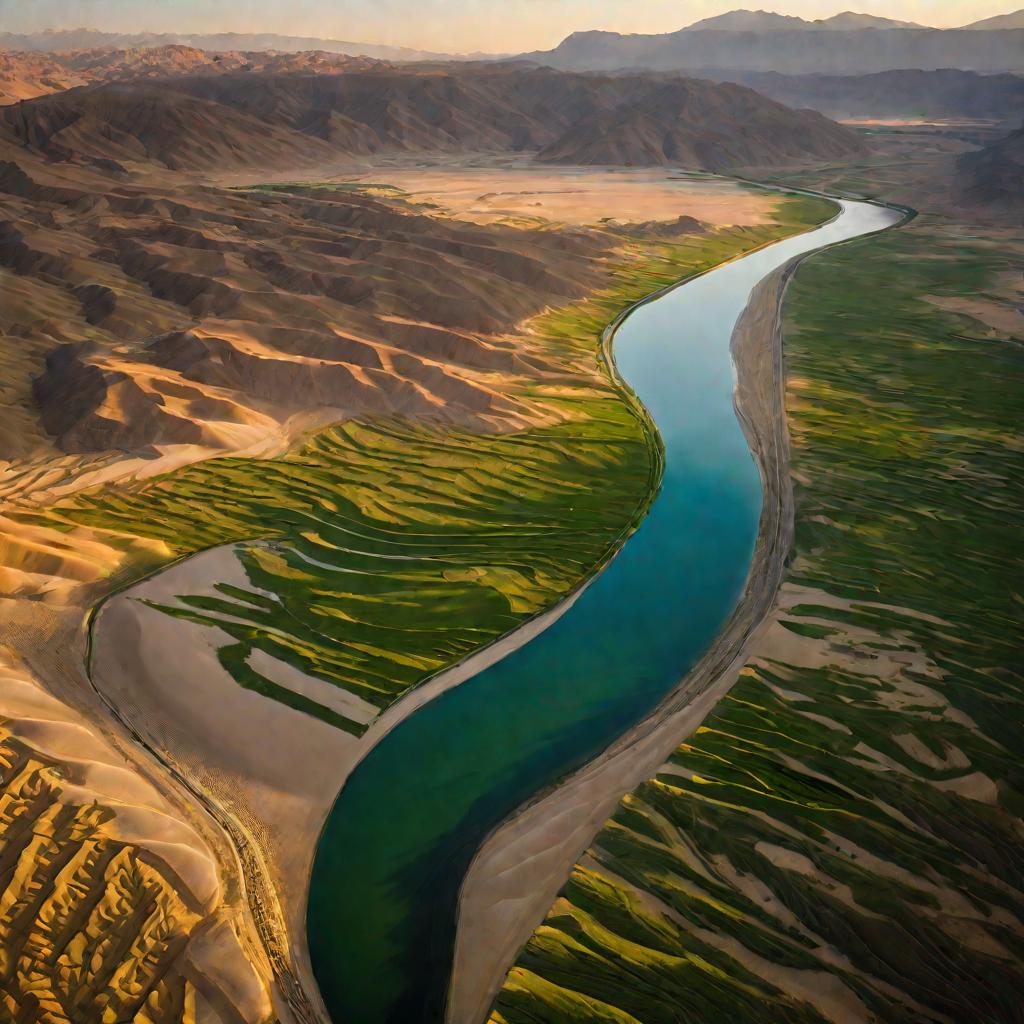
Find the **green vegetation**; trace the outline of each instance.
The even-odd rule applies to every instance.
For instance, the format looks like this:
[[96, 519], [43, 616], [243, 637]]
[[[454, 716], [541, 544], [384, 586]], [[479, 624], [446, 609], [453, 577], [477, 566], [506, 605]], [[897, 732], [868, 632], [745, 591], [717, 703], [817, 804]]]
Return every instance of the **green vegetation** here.
[[[560, 422], [513, 434], [490, 436], [402, 421], [349, 422], [321, 433], [282, 459], [216, 458], [125, 488], [106, 487], [59, 503], [44, 515], [48, 527], [90, 527], [124, 550], [126, 563], [112, 582], [120, 588], [197, 551], [233, 542], [250, 587], [213, 582], [213, 593], [179, 595], [176, 602], [155, 606], [172, 615], [221, 630], [233, 639], [218, 655], [238, 683], [356, 734], [403, 693], [556, 602], [600, 566], [641, 519], [661, 475], [657, 439], [636, 402], [613, 385], [599, 354], [600, 332], [622, 309], [650, 292], [831, 216], [835, 207], [823, 200], [780, 199], [777, 223], [751, 228], [732, 228], [671, 243], [637, 240], [627, 245], [607, 290], [533, 320], [531, 331], [558, 372], [539, 375], [523, 394]], [[358, 697], [350, 715], [294, 692], [268, 675], [267, 656]]]
[[[263, 535], [267, 542], [242, 545], [238, 554], [253, 589], [217, 585], [218, 596], [185, 596], [164, 611], [226, 631], [237, 643], [221, 650], [222, 662], [242, 684], [295, 703], [246, 663], [255, 649], [345, 689], [381, 710], [418, 682], [505, 632], [567, 591], [607, 554], [611, 543], [638, 517], [651, 485], [652, 462], [643, 430], [628, 407], [610, 397], [590, 400], [590, 422], [491, 438], [394, 422], [345, 424], [317, 436], [288, 458], [261, 462], [226, 458], [191, 467], [134, 494], [105, 494], [63, 512], [75, 521], [203, 547]], [[357, 733], [365, 727], [302, 701], [300, 707]]]
[[1024, 348], [970, 316], [941, 310], [937, 302], [984, 296], [1007, 271], [1021, 272], [1020, 255], [921, 217], [912, 227], [839, 248], [804, 265], [788, 295], [786, 340], [797, 508], [796, 551], [783, 592], [784, 614], [729, 694], [661, 772], [625, 799], [574, 872], [561, 897], [520, 957], [496, 1003], [492, 1024], [604, 1021], [622, 1023], [823, 1021], [840, 1017], [888, 1022], [1017, 1021], [1024, 1001], [1024, 857], [1020, 842], [1024, 668], [1021, 661], [1024, 498], [1024, 450], [1019, 437], [1024, 391]]

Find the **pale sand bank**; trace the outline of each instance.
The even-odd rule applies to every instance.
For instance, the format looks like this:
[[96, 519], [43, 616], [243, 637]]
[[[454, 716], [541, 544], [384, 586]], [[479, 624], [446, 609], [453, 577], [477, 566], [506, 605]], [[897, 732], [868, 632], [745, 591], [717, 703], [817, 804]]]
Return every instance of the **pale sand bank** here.
[[[93, 681], [107, 700], [119, 708], [148, 745], [180, 776], [209, 796], [243, 833], [245, 843], [256, 855], [245, 858], [247, 881], [266, 943], [286, 954], [292, 963], [277, 966], [291, 971], [320, 1013], [325, 1015], [311, 971], [306, 943], [305, 918], [309, 880], [321, 828], [340, 788], [362, 758], [400, 721], [446, 690], [474, 676], [538, 635], [572, 606], [581, 591], [420, 686], [379, 716], [359, 738], [240, 686], [219, 664], [216, 649], [234, 641], [223, 632], [176, 618], [143, 603], [175, 604], [177, 595], [211, 593], [217, 581], [252, 589], [236, 554], [236, 544], [203, 552], [111, 598], [102, 608], [93, 627]], [[314, 696], [330, 685], [269, 657], [276, 681]], [[330, 686], [346, 715], [358, 698]]]
[[440, 207], [445, 215], [482, 224], [533, 219], [580, 226], [665, 221], [687, 215], [713, 228], [735, 224], [757, 225], [769, 222], [777, 201], [726, 179], [674, 176], [662, 168], [636, 169], [581, 167], [556, 168], [532, 166], [497, 168], [486, 167], [430, 168], [376, 167], [355, 179], [358, 183], [391, 185], [404, 190], [407, 199]]

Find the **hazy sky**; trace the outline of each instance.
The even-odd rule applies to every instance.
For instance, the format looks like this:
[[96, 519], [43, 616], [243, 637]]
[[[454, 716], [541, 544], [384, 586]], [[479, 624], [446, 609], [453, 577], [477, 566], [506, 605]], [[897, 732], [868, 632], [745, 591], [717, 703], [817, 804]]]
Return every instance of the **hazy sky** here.
[[[702, 18], [744, 6], [743, 0], [475, 0], [248, 0], [242, 2], [223, 0], [0, 0], [0, 31], [32, 31], [41, 29], [87, 27], [115, 31], [262, 31], [404, 45], [447, 52], [465, 51], [510, 52], [552, 47], [573, 30], [597, 28], [628, 32], [662, 32], [675, 30]], [[766, 9], [813, 19], [850, 9], [930, 25], [953, 26], [1013, 10], [1016, 4], [1002, 0], [852, 0], [787, 0]]]

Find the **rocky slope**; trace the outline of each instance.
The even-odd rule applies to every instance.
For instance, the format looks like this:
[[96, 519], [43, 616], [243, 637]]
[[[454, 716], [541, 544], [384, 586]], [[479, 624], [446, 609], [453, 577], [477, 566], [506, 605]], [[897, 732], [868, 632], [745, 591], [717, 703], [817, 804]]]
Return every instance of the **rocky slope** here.
[[599, 109], [577, 121], [563, 137], [541, 151], [540, 160], [575, 164], [676, 165], [686, 168], [719, 171], [756, 164], [767, 166], [837, 158], [856, 152], [861, 146], [855, 135], [812, 110], [794, 111], [745, 88], [726, 83], [715, 88], [703, 81], [676, 78], [644, 82], [637, 100], [608, 109]]

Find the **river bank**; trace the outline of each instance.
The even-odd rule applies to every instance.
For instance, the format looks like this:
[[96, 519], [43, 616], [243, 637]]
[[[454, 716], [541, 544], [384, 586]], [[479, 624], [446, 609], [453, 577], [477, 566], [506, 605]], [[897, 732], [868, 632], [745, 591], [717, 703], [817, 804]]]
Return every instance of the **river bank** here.
[[[743, 591], [756, 541], [763, 487], [734, 410], [734, 375], [729, 353], [729, 336], [753, 285], [790, 256], [886, 225], [888, 213], [855, 203], [839, 222], [734, 261], [631, 314], [628, 340], [616, 339], [616, 364], [659, 425], [666, 451], [666, 479], [648, 517], [619, 555], [562, 618], [532, 644], [426, 707], [369, 754], [339, 796], [321, 839], [311, 888], [310, 929], [314, 966], [331, 1013], [356, 1021], [437, 1019], [442, 1014], [455, 939], [457, 895], [479, 845], [519, 805], [586, 764], [653, 711], [719, 633]], [[678, 323], [690, 324], [683, 344]]]
[[656, 770], [685, 738], [693, 733], [733, 683], [768, 623], [793, 542], [793, 500], [789, 469], [781, 314], [785, 292], [798, 266], [814, 252], [797, 255], [757, 284], [733, 331], [730, 347], [736, 371], [735, 408], [762, 479], [763, 499], [757, 539], [744, 592], [719, 638], [652, 715], [636, 725], [598, 758], [501, 825], [480, 848], [462, 885], [454, 966], [446, 1013], [447, 1024], [470, 1024], [483, 1020], [516, 956], [556, 898], [572, 867], [623, 797]]
[[[248, 610], [239, 605], [215, 629], [159, 609], [181, 607], [181, 594], [207, 608], [231, 593], [251, 592], [258, 601], [269, 596], [249, 579], [238, 560], [240, 551], [258, 552], [260, 544], [247, 546], [216, 545], [116, 594], [94, 613], [94, 680], [105, 700], [221, 824], [237, 852], [223, 867], [240, 881], [285, 1001], [279, 1009], [302, 1021], [326, 1015], [308, 966], [305, 925], [306, 892], [316, 838], [338, 787], [360, 758], [399, 722], [434, 697], [507, 654], [569, 609], [571, 600], [547, 610], [522, 629], [418, 687], [371, 722], [361, 737], [287, 709], [236, 683], [217, 653], [231, 642], [234, 617]], [[163, 481], [152, 495], [161, 497], [159, 514], [149, 509], [148, 486], [107, 512], [99, 502], [89, 509], [89, 522], [105, 529], [159, 531], [166, 543], [178, 544], [191, 506], [205, 508], [200, 543], [247, 529], [236, 494], [238, 469], [226, 460], [174, 473], [168, 481], [192, 481], [178, 499]], [[329, 695], [324, 684], [264, 656], [260, 669], [297, 692], [328, 700], [338, 713], [361, 714], [360, 707], [341, 690]], [[284, 507], [305, 507], [286, 496], [266, 502], [277, 471], [272, 463], [254, 463], [247, 472], [248, 489], [263, 497], [253, 511], [253, 527], [265, 534]], [[783, 227], [746, 232], [741, 229], [696, 238], [691, 247], [698, 259], [714, 260]], [[576, 358], [594, 363], [589, 322], [574, 317], [571, 325], [557, 327]], [[597, 442], [573, 440], [593, 474]], [[618, 286], [651, 291], [643, 274]], [[316, 519], [311, 524], [334, 545], [339, 541]], [[653, 281], [655, 287], [674, 273], [667, 265]], [[326, 556], [321, 546], [302, 555], [322, 560]], [[252, 743], [253, 736], [273, 736], [273, 743]], [[452, 492], [467, 498], [466, 484], [457, 484]], [[556, 496], [555, 505], [564, 510], [567, 497]], [[476, 447], [505, 443], [481, 439]], [[599, 303], [588, 314], [601, 318]], [[651, 494], [651, 483], [635, 489]], [[517, 442], [518, 459], [527, 450]], [[427, 451], [420, 466], [433, 460]], [[367, 548], [364, 540], [349, 546]]]
[[763, 478], [764, 502], [749, 579], [734, 616], [712, 648], [652, 717], [638, 724], [608, 750], [567, 781], [514, 816], [488, 838], [475, 857], [461, 889], [455, 958], [446, 1017], [449, 1024], [470, 1024], [484, 1019], [515, 957], [555, 899], [570, 870], [625, 793], [647, 778], [685, 737], [694, 731], [734, 681], [778, 588], [792, 537], [792, 497], [788, 479], [788, 443], [783, 403], [780, 307], [789, 278], [800, 261], [799, 256], [758, 284], [735, 330], [731, 348], [737, 371], [736, 409]]

